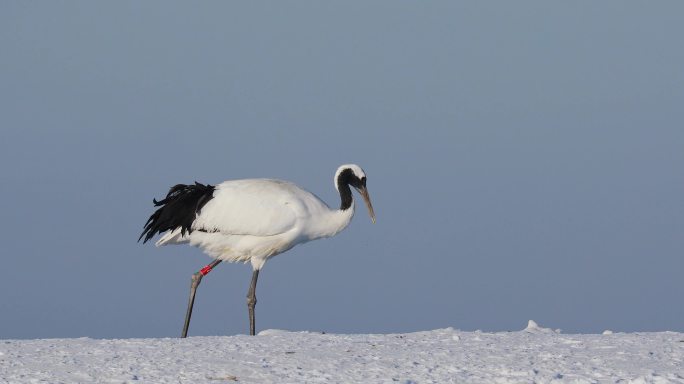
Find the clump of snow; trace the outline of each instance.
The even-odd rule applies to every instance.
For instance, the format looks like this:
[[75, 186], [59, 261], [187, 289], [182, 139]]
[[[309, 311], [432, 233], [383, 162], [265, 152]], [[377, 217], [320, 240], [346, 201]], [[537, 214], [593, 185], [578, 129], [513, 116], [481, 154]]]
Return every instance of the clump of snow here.
[[541, 329], [537, 323], [533, 320], [529, 320], [528, 323], [528, 324], [525, 330], [528, 331], [534, 331], [539, 330]]
[[266, 329], [268, 330], [263, 330], [257, 333], [258, 336], [267, 336], [280, 335], [284, 334], [289, 333], [289, 331], [274, 329]]
[[611, 330], [605, 330], [601, 333], [604, 335], [612, 335], [613, 333], [613, 331]]
[[90, 339], [0, 340], [0, 383], [60, 382], [71, 383], [152, 383], [161, 382], [184, 383], [290, 383], [297, 382], [394, 383], [460, 382], [473, 383], [593, 383], [614, 382], [655, 383], [684, 383], [684, 334], [672, 332], [652, 333], [619, 333], [607, 338], [601, 335], [562, 335], [531, 322], [525, 330], [518, 332], [465, 332], [449, 329], [403, 334], [329, 334], [275, 330], [263, 330], [258, 336], [192, 337], [185, 339], [142, 339], [100, 340]]
[[534, 320], [530, 320], [529, 319], [527, 327], [523, 330], [530, 333], [560, 333], [561, 331], [560, 329], [552, 330], [554, 329], [540, 327]]

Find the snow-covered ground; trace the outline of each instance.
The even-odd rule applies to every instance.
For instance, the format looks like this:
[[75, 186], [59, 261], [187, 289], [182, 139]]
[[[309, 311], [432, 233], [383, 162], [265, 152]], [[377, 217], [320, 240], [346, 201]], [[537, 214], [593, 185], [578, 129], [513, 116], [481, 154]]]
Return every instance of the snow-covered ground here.
[[351, 335], [267, 330], [254, 337], [245, 336], [104, 340], [86, 338], [72, 339], [0, 340], [0, 382], [5, 383], [245, 383], [305, 383], [328, 382], [353, 383], [664, 383], [684, 383], [684, 334], [671, 332], [649, 333], [605, 333], [601, 335], [565, 334], [538, 327], [533, 321], [524, 331], [497, 333], [469, 332], [447, 329], [405, 334], [363, 334]]

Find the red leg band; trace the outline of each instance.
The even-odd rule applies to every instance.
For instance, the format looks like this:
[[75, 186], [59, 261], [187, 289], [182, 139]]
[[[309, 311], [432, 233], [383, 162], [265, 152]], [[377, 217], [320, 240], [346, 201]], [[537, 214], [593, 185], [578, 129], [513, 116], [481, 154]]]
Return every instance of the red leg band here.
[[200, 270], [200, 273], [204, 276], [208, 274], [212, 269], [213, 268], [209, 265], [208, 265], [204, 267]]

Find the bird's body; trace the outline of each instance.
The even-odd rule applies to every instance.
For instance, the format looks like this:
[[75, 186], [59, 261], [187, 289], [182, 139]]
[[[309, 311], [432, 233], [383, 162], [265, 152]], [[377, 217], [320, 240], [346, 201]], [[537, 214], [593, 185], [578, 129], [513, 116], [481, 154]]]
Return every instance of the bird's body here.
[[335, 175], [334, 182], [341, 199], [340, 209], [332, 209], [315, 195], [290, 182], [272, 179], [250, 179], [226, 181], [215, 186], [196, 183], [192, 185], [179, 184], [171, 188], [165, 199], [154, 202], [158, 209], [150, 216], [140, 237], [145, 243], [156, 234], [163, 234], [155, 245], [180, 244], [188, 243], [198, 247], [216, 260], [193, 275], [189, 304], [182, 336], [186, 337], [196, 290], [203, 276], [222, 261], [239, 262], [251, 262], [254, 273], [248, 296], [248, 305], [250, 317], [250, 333], [254, 335], [254, 312], [256, 283], [259, 272], [269, 258], [284, 252], [299, 244], [321, 238], [333, 236], [348, 226], [354, 214], [354, 204], [350, 186], [356, 189], [363, 197], [374, 223], [375, 217], [366, 188], [366, 175], [358, 165], [340, 165]]
[[213, 195], [197, 213], [189, 231], [183, 232], [181, 226], [167, 232], [156, 242], [156, 246], [186, 243], [200, 248], [211, 257], [224, 261], [237, 262], [251, 262], [254, 269], [261, 269], [268, 259], [290, 249], [298, 244], [324, 237], [334, 236], [348, 225], [354, 213], [354, 205], [345, 210], [333, 210], [315, 195], [290, 182], [271, 179], [246, 179], [226, 181], [214, 187]]

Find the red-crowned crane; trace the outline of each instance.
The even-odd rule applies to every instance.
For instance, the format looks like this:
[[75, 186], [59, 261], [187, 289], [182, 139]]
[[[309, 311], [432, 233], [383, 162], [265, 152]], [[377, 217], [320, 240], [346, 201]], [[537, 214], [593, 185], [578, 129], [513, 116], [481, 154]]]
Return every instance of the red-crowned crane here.
[[267, 260], [300, 244], [317, 239], [334, 236], [349, 225], [354, 213], [354, 203], [350, 186], [356, 189], [364, 200], [374, 224], [375, 215], [366, 186], [366, 174], [357, 164], [339, 166], [334, 177], [334, 184], [341, 197], [340, 209], [331, 209], [315, 195], [290, 182], [271, 179], [228, 180], [215, 186], [197, 183], [190, 185], [179, 184], [172, 187], [166, 197], [160, 201], [153, 200], [155, 206], [159, 207], [149, 218], [139, 239], [145, 243], [158, 233], [163, 234], [156, 243], [157, 246], [188, 243], [201, 249], [215, 260], [192, 275], [189, 301], [181, 337], [186, 338], [192, 312], [196, 291], [203, 277], [223, 261], [252, 263], [253, 273], [247, 296], [247, 302], [250, 325], [250, 335], [255, 335], [255, 322], [254, 309], [257, 302], [255, 292], [259, 272]]

